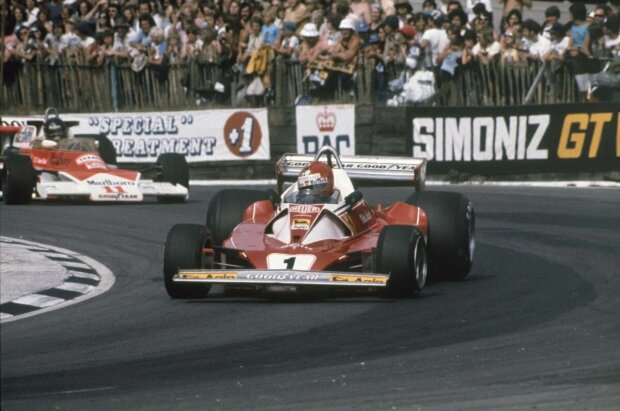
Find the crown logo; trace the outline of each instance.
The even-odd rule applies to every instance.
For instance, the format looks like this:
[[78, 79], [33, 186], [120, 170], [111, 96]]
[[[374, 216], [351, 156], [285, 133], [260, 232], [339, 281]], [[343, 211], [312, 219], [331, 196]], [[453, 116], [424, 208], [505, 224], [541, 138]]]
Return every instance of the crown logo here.
[[333, 112], [328, 112], [326, 108], [325, 111], [317, 114], [316, 119], [316, 124], [318, 128], [321, 132], [331, 132], [335, 129], [336, 123], [336, 116]]

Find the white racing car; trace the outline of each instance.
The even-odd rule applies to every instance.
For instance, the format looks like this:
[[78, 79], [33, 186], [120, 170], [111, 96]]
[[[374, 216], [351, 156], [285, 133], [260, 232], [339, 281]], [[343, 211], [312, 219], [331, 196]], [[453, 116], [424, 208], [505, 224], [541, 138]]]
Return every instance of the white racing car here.
[[[119, 169], [116, 165], [116, 154], [110, 141], [104, 136], [84, 136], [80, 138], [66, 137], [55, 140], [44, 138], [37, 134], [36, 125], [24, 126], [0, 126], [0, 134], [7, 143], [0, 158], [0, 186], [4, 202], [8, 204], [28, 204], [33, 198], [47, 200], [59, 199], [68, 200], [81, 200], [99, 202], [142, 202], [146, 196], [156, 197], [160, 202], [183, 202], [189, 198], [189, 170], [185, 157], [175, 153], [161, 154], [153, 167], [139, 171]], [[46, 112], [46, 126], [52, 130], [56, 126], [61, 128], [67, 126], [61, 121], [55, 122], [56, 117]], [[148, 175], [150, 179], [143, 178]]]

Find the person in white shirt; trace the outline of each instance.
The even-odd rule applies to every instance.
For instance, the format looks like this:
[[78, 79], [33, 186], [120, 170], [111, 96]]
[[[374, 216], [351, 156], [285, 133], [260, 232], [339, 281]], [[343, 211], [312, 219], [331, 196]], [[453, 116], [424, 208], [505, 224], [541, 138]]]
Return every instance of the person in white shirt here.
[[285, 21], [283, 24], [282, 31], [276, 40], [274, 48], [277, 54], [290, 58], [295, 59], [297, 55], [297, 50], [300, 44], [299, 39], [295, 35], [296, 25], [292, 22]]
[[68, 51], [74, 53], [76, 52], [79, 46], [80, 40], [78, 36], [75, 31], [75, 21], [71, 19], [65, 22], [65, 26], [64, 33], [60, 37], [60, 44], [59, 51], [61, 52]]
[[443, 23], [443, 15], [438, 11], [436, 10], [429, 15], [425, 15], [424, 18], [426, 24], [426, 28], [422, 36], [420, 43], [420, 48], [424, 50], [427, 57], [430, 56], [431, 66], [436, 67], [437, 65], [437, 55], [445, 49], [449, 44], [449, 40], [446, 32], [440, 28]]
[[529, 19], [524, 22], [522, 27], [523, 35], [528, 53], [527, 58], [533, 60], [542, 60], [544, 56], [551, 46], [551, 42], [547, 39], [540, 35], [541, 27], [539, 23], [531, 19]]
[[620, 57], [620, 37], [619, 33], [620, 29], [620, 19], [616, 16], [608, 16], [605, 22], [604, 29], [604, 44], [605, 50], [609, 53], [611, 57]]
[[133, 50], [130, 44], [131, 39], [129, 26], [127, 22], [124, 18], [120, 17], [116, 21], [114, 26], [115, 30], [113, 50], [117, 57], [129, 57], [130, 50]]
[[472, 49], [472, 53], [476, 58], [479, 61], [484, 64], [488, 64], [494, 57], [500, 53], [501, 49], [500, 43], [494, 40], [493, 31], [491, 28], [487, 27], [481, 31], [478, 35], [478, 43], [474, 45]]
[[560, 61], [564, 59], [564, 55], [570, 44], [570, 38], [565, 35], [565, 31], [563, 26], [559, 23], [555, 23], [550, 27], [548, 31], [551, 40], [550, 46], [548, 50], [543, 57], [543, 61]]
[[26, 8], [27, 20], [25, 23], [28, 26], [32, 25], [37, 19], [39, 9], [40, 8], [36, 7], [36, 3], [35, 0], [26, 0], [25, 3]]

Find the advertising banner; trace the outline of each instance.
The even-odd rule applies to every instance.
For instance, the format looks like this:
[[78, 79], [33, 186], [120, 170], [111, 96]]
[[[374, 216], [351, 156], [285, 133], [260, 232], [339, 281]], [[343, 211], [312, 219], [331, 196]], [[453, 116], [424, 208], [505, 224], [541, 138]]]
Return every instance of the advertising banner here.
[[511, 107], [495, 107], [429, 108], [411, 107], [406, 110], [411, 132], [407, 139], [407, 151], [415, 156], [429, 159], [428, 171], [432, 173], [453, 170], [457, 171], [485, 173], [514, 173], [608, 171], [620, 169], [620, 104], [616, 103], [600, 104], [578, 104]]
[[319, 148], [325, 145], [330, 145], [335, 148], [340, 155], [355, 155], [355, 105], [326, 105], [324, 106], [296, 106], [297, 142], [297, 153], [302, 154], [314, 154], [318, 152]]
[[[191, 111], [181, 112], [104, 113], [88, 114], [62, 114], [61, 119], [69, 121], [78, 120], [80, 124], [71, 128], [72, 135], [89, 134], [104, 134], [110, 139], [116, 149], [118, 162], [145, 163], [154, 163], [159, 154], [171, 152], [185, 155], [188, 162], [251, 160], [270, 160], [269, 132], [266, 109], [249, 109], [239, 110], [220, 110]], [[11, 123], [25, 118], [7, 118], [2, 120]]]

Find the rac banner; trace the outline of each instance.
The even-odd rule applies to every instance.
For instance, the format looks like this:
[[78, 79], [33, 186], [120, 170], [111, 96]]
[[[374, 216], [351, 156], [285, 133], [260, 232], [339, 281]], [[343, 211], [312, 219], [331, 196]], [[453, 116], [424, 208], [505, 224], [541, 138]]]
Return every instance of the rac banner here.
[[316, 154], [321, 146], [330, 145], [335, 148], [340, 155], [345, 155], [350, 156], [355, 155], [355, 105], [325, 105], [310, 106], [302, 105], [296, 107], [297, 143], [297, 154]]
[[[61, 118], [68, 121], [77, 120], [80, 124], [71, 128], [72, 135], [89, 134], [102, 134], [108, 136], [116, 150], [118, 163], [154, 163], [159, 154], [171, 152], [185, 155], [188, 162], [196, 162], [236, 160], [270, 160], [270, 151], [269, 130], [266, 109], [246, 109], [242, 110], [224, 109], [215, 110], [176, 112], [61, 114]], [[12, 120], [20, 121], [36, 119], [21, 117]]]
[[491, 174], [552, 172], [570, 172], [610, 171], [620, 169], [620, 103], [606, 103], [602, 104], [578, 104], [508, 107], [463, 107], [459, 108], [411, 107], [406, 110], [411, 132], [407, 138], [407, 151], [415, 156], [429, 159], [428, 171], [432, 173], [442, 173], [450, 170]]

